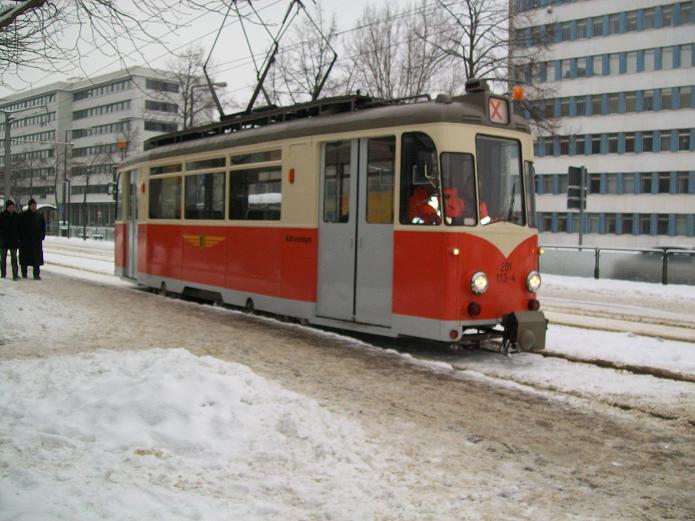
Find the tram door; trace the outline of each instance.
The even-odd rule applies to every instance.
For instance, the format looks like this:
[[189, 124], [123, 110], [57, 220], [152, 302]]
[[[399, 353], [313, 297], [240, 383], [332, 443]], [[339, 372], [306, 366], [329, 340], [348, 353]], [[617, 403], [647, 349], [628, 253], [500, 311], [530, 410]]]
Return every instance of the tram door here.
[[127, 277], [135, 279], [137, 274], [137, 243], [138, 239], [137, 228], [138, 209], [137, 198], [138, 170], [133, 170], [123, 173], [126, 177], [123, 184], [127, 191], [123, 195], [123, 202], [125, 203], [124, 214], [126, 221], [125, 239], [126, 241], [126, 267], [125, 274]]
[[321, 158], [321, 194], [319, 236], [318, 315], [323, 317], [354, 321], [367, 324], [389, 326], [391, 322], [392, 300], [393, 220], [393, 198], [395, 149], [395, 137], [380, 137], [364, 139], [331, 142], [323, 144]]

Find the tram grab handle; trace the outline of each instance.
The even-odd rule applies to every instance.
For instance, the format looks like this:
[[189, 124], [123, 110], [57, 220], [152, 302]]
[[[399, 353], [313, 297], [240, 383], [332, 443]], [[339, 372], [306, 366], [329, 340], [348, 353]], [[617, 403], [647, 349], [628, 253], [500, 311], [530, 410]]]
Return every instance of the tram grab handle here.
[[548, 321], [542, 312], [537, 311], [512, 312], [504, 317], [502, 323], [505, 331], [504, 335], [504, 339], [510, 341], [519, 351], [537, 351], [545, 349], [545, 340]]

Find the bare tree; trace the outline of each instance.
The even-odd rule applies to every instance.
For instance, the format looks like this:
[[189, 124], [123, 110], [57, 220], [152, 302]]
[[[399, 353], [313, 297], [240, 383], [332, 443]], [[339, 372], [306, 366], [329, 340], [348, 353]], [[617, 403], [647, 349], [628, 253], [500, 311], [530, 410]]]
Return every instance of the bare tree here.
[[406, 97], [428, 92], [435, 85], [437, 76], [441, 73], [445, 55], [442, 49], [443, 45], [438, 40], [441, 34], [438, 30], [440, 19], [438, 13], [423, 0], [419, 5], [410, 6], [403, 12], [395, 11], [388, 3], [380, 8], [368, 6], [360, 17], [361, 25], [355, 28], [346, 44], [352, 69], [355, 75], [355, 84], [368, 91], [373, 95], [382, 98]]
[[79, 65], [82, 45], [91, 45], [105, 55], [118, 57], [124, 65], [123, 57], [130, 53], [139, 53], [144, 62], [148, 61], [142, 50], [149, 44], [157, 43], [171, 52], [163, 35], [172, 34], [176, 29], [188, 25], [194, 14], [203, 12], [222, 13], [227, 10], [227, 0], [180, 0], [165, 6], [157, 0], [139, 0], [135, 2], [118, 2], [107, 0], [24, 0], [11, 7], [0, 7], [0, 85], [5, 85], [5, 73], [12, 71], [15, 75], [26, 69], [35, 69], [49, 71], [63, 71], [66, 59]]
[[[206, 52], [204, 48], [198, 45], [193, 45], [178, 53], [166, 64], [179, 85], [179, 94], [167, 96], [172, 101], [176, 102], [182, 109], [182, 117], [185, 130], [198, 124], [209, 122], [215, 119], [216, 106], [205, 77], [203, 67], [206, 60]], [[208, 63], [207, 68], [210, 75], [214, 77], [216, 68], [214, 64]], [[221, 84], [216, 87], [217, 94], [223, 98], [219, 90]]]
[[337, 25], [334, 15], [328, 21], [323, 10], [319, 4], [315, 10], [315, 17], [305, 16], [298, 25], [294, 26], [291, 37], [284, 44], [276, 62], [277, 76], [273, 78], [274, 87], [278, 89], [278, 78], [284, 87], [284, 92], [275, 90], [276, 96], [282, 101], [283, 93], [293, 103], [310, 100], [320, 91], [325, 95], [335, 95], [342, 91], [340, 79], [334, 74], [329, 74], [324, 84], [324, 79], [331, 70], [334, 58], [334, 48], [337, 44]]

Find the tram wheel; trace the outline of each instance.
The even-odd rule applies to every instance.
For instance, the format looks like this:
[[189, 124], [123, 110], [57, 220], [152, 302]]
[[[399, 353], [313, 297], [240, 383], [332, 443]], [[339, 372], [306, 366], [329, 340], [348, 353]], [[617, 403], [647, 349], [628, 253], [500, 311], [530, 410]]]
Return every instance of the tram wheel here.
[[462, 348], [461, 344], [456, 342], [453, 342], [448, 344], [448, 351], [452, 353], [458, 353], [461, 349]]
[[166, 283], [164, 282], [162, 282], [158, 294], [164, 296], [168, 296], [168, 292], [167, 290]]
[[255, 309], [253, 300], [249, 297], [246, 301], [244, 308], [247, 313], [252, 314], [254, 313]]

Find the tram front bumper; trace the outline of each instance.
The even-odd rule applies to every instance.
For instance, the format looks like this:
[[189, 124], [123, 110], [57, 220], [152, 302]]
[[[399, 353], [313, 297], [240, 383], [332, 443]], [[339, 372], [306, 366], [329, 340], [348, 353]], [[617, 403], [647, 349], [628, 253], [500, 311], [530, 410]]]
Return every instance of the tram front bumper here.
[[504, 329], [504, 340], [510, 342], [518, 351], [537, 351], [545, 349], [545, 340], [548, 321], [541, 311], [526, 311], [511, 313], [505, 316], [502, 322]]

